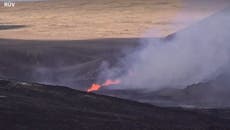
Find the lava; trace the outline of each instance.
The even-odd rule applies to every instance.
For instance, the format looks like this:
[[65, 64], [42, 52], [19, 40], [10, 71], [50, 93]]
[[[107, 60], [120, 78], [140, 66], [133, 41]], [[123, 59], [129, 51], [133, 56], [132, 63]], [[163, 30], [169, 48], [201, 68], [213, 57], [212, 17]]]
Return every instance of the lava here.
[[87, 91], [87, 92], [98, 91], [101, 87], [101, 85], [95, 83], [93, 84], [92, 85]]
[[111, 79], [107, 80], [102, 84], [101, 85], [96, 83], [93, 83], [89, 89], [87, 89], [87, 92], [91, 92], [100, 90], [101, 87], [107, 87], [108, 86], [120, 84], [122, 82], [119, 80], [109, 80]]

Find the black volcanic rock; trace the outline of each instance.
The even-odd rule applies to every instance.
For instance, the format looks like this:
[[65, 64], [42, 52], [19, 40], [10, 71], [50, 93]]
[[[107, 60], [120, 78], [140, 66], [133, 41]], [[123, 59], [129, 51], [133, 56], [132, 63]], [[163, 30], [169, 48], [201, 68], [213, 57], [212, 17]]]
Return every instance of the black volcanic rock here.
[[[115, 65], [117, 60], [125, 55], [125, 53], [132, 51], [139, 46], [139, 38], [110, 38], [108, 39], [77, 40], [20, 40], [4, 39], [0, 39], [0, 77], [6, 79], [14, 79], [16, 80], [33, 82], [58, 85], [62, 85], [77, 89], [84, 90], [94, 82], [97, 80], [97, 76], [100, 71], [100, 66], [103, 62], [107, 62], [110, 64]], [[78, 85], [76, 88], [76, 83]], [[126, 52], [122, 52], [125, 50]]]
[[179, 130], [194, 129], [198, 130], [223, 129], [230, 129], [229, 120], [228, 118], [223, 118], [220, 116], [214, 116], [208, 111], [203, 112], [199, 111], [186, 110], [179, 108], [162, 108], [127, 100], [120, 99], [112, 97], [83, 92], [65, 87], [44, 85], [31, 83], [1, 80], [0, 81], [0, 129], [3, 130], [77, 130], [130, 130], [151, 130], [156, 129], [169, 130], [174, 129]]
[[4, 24], [0, 24], [0, 31], [3, 30], [17, 29], [23, 28], [27, 26], [23, 25], [12, 25]]

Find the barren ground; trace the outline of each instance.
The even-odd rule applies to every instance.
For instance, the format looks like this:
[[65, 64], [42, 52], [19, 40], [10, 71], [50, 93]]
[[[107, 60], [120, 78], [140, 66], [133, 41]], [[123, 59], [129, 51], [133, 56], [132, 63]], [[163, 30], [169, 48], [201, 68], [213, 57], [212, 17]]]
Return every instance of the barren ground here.
[[[187, 26], [194, 22], [198, 21], [203, 18], [222, 8], [223, 5], [205, 6], [201, 4], [195, 5], [191, 9], [187, 6], [191, 6], [187, 2], [180, 0], [102, 0], [50, 0], [43, 2], [16, 2], [16, 6], [13, 8], [7, 8], [3, 7], [3, 2], [1, 2], [0, 11], [0, 38], [27, 39], [63, 39], [67, 40], [86, 39], [109, 38], [128, 38], [144, 36], [150, 29], [154, 37], [167, 35]], [[12, 25], [21, 26], [20, 28], [8, 28]]]

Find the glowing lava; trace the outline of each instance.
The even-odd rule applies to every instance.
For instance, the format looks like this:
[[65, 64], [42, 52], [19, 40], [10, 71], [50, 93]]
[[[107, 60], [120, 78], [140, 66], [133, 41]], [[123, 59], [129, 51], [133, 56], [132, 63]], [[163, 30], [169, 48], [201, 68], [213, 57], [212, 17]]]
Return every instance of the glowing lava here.
[[92, 85], [88, 90], [87, 88], [87, 92], [90, 92], [97, 91], [102, 87], [104, 86], [105, 88], [107, 86], [120, 84], [122, 82], [119, 80], [106, 80], [103, 84], [99, 85], [101, 84], [95, 84], [97, 83], [92, 84]]
[[92, 85], [87, 91], [87, 92], [98, 91], [101, 87], [101, 85], [95, 83], [93, 84]]

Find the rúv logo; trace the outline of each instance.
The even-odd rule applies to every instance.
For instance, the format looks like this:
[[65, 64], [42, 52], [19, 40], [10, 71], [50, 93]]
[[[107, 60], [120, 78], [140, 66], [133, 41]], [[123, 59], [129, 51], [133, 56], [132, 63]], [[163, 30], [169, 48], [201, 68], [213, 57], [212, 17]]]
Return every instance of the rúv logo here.
[[9, 7], [7, 8], [14, 7], [15, 7], [15, 4], [17, 3], [10, 1], [4, 1], [4, 7]]

